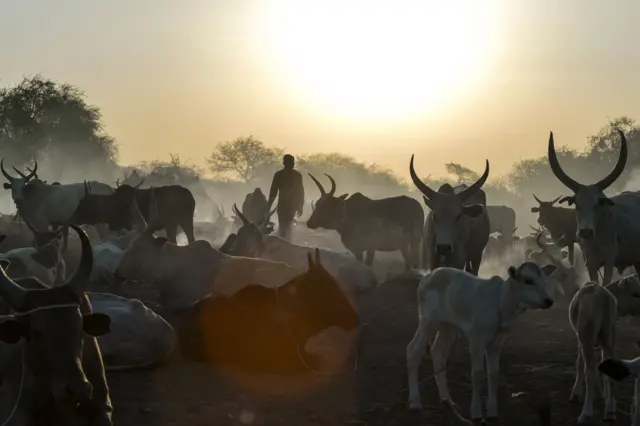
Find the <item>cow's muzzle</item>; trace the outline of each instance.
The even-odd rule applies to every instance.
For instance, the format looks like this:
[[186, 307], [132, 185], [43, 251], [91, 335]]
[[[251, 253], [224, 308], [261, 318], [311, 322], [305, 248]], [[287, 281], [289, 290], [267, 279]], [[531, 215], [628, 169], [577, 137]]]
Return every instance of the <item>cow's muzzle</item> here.
[[594, 233], [592, 229], [588, 229], [587, 228], [583, 229], [580, 229], [579, 234], [580, 238], [587, 240], [590, 240], [593, 236]]

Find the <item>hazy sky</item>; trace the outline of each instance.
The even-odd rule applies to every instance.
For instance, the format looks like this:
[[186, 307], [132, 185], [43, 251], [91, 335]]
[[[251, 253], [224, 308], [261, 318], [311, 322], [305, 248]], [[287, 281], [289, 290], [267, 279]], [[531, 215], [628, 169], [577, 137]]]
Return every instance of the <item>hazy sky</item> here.
[[0, 18], [0, 84], [16, 83], [24, 75], [37, 74], [76, 85], [85, 90], [89, 102], [102, 108], [107, 129], [118, 140], [123, 164], [148, 159], [168, 159], [168, 152], [179, 152], [183, 158], [202, 164], [216, 142], [252, 134], [269, 145], [284, 147], [295, 154], [316, 151], [340, 151], [364, 161], [387, 165], [406, 177], [410, 155], [416, 152], [416, 166], [422, 175], [444, 173], [443, 163], [454, 160], [479, 170], [488, 157], [494, 175], [507, 172], [514, 160], [544, 153], [549, 130], [555, 133], [557, 143], [579, 147], [610, 118], [624, 114], [640, 120], [640, 25], [640, 1], [556, 0], [367, 1], [355, 0], [225, 1], [125, 0], [96, 1], [76, 0], [23, 0], [3, 2]]

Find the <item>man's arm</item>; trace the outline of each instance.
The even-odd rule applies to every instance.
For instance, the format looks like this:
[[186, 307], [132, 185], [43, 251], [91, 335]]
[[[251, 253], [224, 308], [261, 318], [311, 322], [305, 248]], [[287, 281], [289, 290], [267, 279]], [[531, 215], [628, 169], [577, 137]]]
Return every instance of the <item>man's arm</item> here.
[[280, 175], [279, 171], [274, 174], [269, 194], [268, 203], [270, 209], [279, 191], [280, 185]]

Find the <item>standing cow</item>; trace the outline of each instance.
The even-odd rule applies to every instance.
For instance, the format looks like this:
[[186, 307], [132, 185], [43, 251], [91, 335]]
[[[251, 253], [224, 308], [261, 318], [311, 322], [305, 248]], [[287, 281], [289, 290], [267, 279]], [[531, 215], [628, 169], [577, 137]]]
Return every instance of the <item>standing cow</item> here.
[[307, 223], [308, 229], [316, 229], [320, 227], [337, 231], [340, 235], [343, 244], [358, 260], [363, 261], [363, 251], [367, 253], [365, 264], [371, 268], [376, 251], [391, 251], [400, 250], [404, 259], [406, 271], [419, 266], [419, 249], [422, 236], [422, 226], [424, 219], [424, 212], [419, 202], [409, 196], [400, 196], [373, 200], [358, 192], [347, 198], [348, 194], [335, 197], [336, 184], [333, 178], [326, 174], [331, 183], [331, 190], [327, 193], [315, 176], [308, 174], [319, 188], [320, 196]]
[[176, 185], [145, 189], [136, 189], [129, 185], [121, 184], [112, 195], [99, 195], [94, 193], [92, 187], [86, 185], [84, 195], [74, 214], [74, 220], [84, 223], [108, 223], [111, 231], [131, 230], [133, 226], [131, 214], [131, 206], [134, 200], [147, 221], [150, 207], [150, 197], [151, 189], [154, 189], [157, 202], [158, 217], [156, 230], [165, 229], [168, 240], [175, 244], [179, 225], [183, 230], [190, 244], [195, 240], [193, 226], [193, 218], [195, 210], [195, 201], [190, 191], [182, 186]]
[[542, 201], [533, 193], [534, 198], [538, 202], [539, 206], [530, 208], [532, 213], [538, 213], [538, 223], [546, 228], [554, 241], [557, 243], [560, 248], [567, 247], [569, 255], [569, 263], [574, 266], [574, 249], [577, 238], [576, 232], [577, 228], [574, 209], [555, 206], [553, 205], [563, 196], [561, 195], [550, 201]]
[[[489, 163], [487, 159], [484, 174], [472, 185], [462, 189], [458, 193], [450, 184], [443, 184], [437, 192], [421, 181], [414, 169], [414, 156], [412, 155], [410, 163], [410, 173], [413, 182], [424, 196], [424, 202], [430, 209], [425, 226], [424, 244], [426, 267], [432, 270], [438, 267], [447, 266], [465, 270], [477, 276], [480, 267], [483, 251], [489, 240], [490, 230], [489, 218], [486, 212], [486, 197], [484, 192], [479, 193], [489, 174]], [[472, 200], [474, 204], [467, 205]]]
[[[44, 231], [50, 228], [61, 226], [65, 227], [63, 234], [64, 241], [63, 246], [63, 252], [67, 249], [68, 231], [67, 226], [72, 223], [79, 224], [86, 224], [82, 222], [73, 222], [72, 216], [84, 194], [84, 183], [77, 183], [60, 185], [56, 184], [49, 185], [36, 178], [38, 164], [36, 160], [34, 168], [27, 176], [13, 167], [20, 177], [13, 177], [5, 171], [2, 158], [0, 162], [0, 170], [8, 181], [3, 185], [5, 189], [11, 190], [13, 199], [19, 214], [35, 228], [40, 231]], [[113, 194], [114, 190], [109, 185], [95, 181], [90, 182], [95, 194]], [[106, 229], [98, 229], [102, 238], [107, 234]]]
[[487, 205], [486, 208], [487, 214], [489, 218], [490, 228], [490, 234], [498, 233], [505, 237], [511, 238], [515, 232], [516, 226], [516, 215], [515, 210], [507, 206], [497, 205]]
[[628, 153], [627, 140], [620, 130], [621, 148], [618, 160], [612, 172], [604, 178], [592, 185], [581, 184], [567, 175], [559, 164], [556, 154], [552, 131], [550, 134], [548, 148], [548, 157], [551, 168], [555, 176], [575, 194], [562, 198], [559, 203], [566, 202], [570, 205], [576, 204], [575, 213], [580, 247], [585, 255], [587, 268], [591, 281], [598, 282], [598, 270], [604, 266], [603, 286], [609, 284], [612, 279], [614, 267], [620, 270], [627, 267], [634, 266], [637, 272], [640, 272], [640, 224], [637, 219], [640, 215], [640, 191], [627, 191], [612, 197], [605, 196], [603, 191], [613, 184], [622, 173], [626, 164]]

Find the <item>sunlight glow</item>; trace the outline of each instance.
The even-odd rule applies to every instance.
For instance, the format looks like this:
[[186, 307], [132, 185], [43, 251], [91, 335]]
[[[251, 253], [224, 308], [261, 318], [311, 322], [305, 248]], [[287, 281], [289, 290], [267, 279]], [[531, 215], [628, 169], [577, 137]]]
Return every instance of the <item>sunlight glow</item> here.
[[440, 104], [450, 102], [476, 82], [491, 44], [492, 4], [484, 0], [452, 0], [447, 2], [427, 0], [324, 0], [320, 1], [292, 0], [275, 2], [261, 19], [266, 38], [259, 43], [267, 42], [265, 54], [276, 63], [280, 77], [308, 102], [342, 118], [374, 118], [379, 119], [420, 115], [437, 108]]

